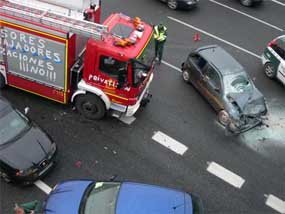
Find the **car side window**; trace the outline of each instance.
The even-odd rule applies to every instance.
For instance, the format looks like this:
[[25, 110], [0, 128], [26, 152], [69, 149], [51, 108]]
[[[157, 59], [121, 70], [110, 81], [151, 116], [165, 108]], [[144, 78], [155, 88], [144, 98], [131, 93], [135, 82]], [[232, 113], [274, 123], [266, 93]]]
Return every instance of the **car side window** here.
[[102, 56], [104, 55], [100, 56], [100, 62], [99, 69], [103, 72], [107, 74], [111, 77], [118, 79], [120, 71], [125, 70], [126, 73], [127, 67], [127, 63], [125, 62], [120, 61], [113, 58], [109, 56]]
[[192, 62], [197, 65], [197, 67], [201, 70], [203, 70], [205, 66], [207, 63], [207, 61], [202, 57], [197, 54], [193, 55], [190, 55], [189, 57]]
[[211, 66], [209, 64], [205, 70], [205, 73], [204, 74], [208, 80], [209, 84], [215, 88], [219, 89], [221, 88], [221, 84], [219, 75], [218, 72]]

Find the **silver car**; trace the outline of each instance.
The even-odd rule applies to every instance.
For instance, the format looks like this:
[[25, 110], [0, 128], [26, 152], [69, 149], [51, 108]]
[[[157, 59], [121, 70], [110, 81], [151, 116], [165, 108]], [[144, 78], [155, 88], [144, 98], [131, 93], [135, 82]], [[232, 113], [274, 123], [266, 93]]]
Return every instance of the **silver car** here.
[[205, 97], [218, 113], [218, 121], [230, 131], [237, 134], [248, 130], [258, 125], [262, 124], [262, 116], [267, 113], [267, 109], [264, 97], [254, 84], [247, 74], [244, 68], [228, 53], [223, 49], [216, 45], [202, 47], [192, 51], [191, 52], [185, 62], [182, 63], [182, 76], [185, 82], [189, 82], [198, 89], [199, 92]]

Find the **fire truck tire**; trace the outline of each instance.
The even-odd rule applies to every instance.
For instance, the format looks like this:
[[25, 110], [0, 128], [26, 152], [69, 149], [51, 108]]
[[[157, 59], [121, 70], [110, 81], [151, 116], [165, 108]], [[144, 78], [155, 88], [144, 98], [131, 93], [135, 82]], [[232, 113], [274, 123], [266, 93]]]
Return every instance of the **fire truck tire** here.
[[5, 79], [3, 75], [1, 73], [0, 76], [0, 89], [4, 88], [5, 86]]
[[80, 95], [76, 98], [75, 103], [76, 108], [80, 114], [82, 114], [85, 118], [93, 120], [99, 120], [103, 118], [105, 116], [106, 112], [106, 108], [104, 103], [98, 96], [89, 94], [85, 94], [87, 95]]

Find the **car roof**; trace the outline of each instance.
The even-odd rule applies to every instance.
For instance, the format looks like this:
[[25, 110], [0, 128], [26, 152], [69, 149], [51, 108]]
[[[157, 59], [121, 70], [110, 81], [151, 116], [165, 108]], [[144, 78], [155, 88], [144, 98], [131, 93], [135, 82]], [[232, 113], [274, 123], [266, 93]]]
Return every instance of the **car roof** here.
[[217, 45], [210, 45], [212, 46], [207, 46], [199, 48], [195, 51], [199, 53], [200, 57], [201, 56], [205, 59], [211, 64], [218, 70], [219, 70], [222, 75], [226, 75], [230, 74], [239, 73], [244, 70], [244, 69], [240, 63], [236, 60], [227, 52], [224, 49]]

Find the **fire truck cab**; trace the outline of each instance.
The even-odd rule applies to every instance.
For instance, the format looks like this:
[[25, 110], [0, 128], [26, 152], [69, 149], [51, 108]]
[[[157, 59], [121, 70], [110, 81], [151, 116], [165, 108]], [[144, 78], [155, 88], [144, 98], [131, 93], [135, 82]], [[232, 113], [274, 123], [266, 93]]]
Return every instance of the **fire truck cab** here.
[[21, 89], [64, 104], [72, 102], [80, 113], [90, 119], [102, 119], [109, 109], [114, 116], [132, 116], [142, 104], [147, 103], [150, 97], [149, 88], [153, 78], [154, 60], [153, 27], [137, 17], [132, 18], [121, 13], [111, 14], [102, 24], [98, 24], [100, 17], [100, 2], [91, 4], [90, 8], [73, 10], [68, 9], [65, 13], [61, 12], [68, 7], [55, 0], [30, 0], [26, 2], [18, 0], [0, 0], [0, 23], [1, 31], [0, 54], [0, 89], [7, 85]]

